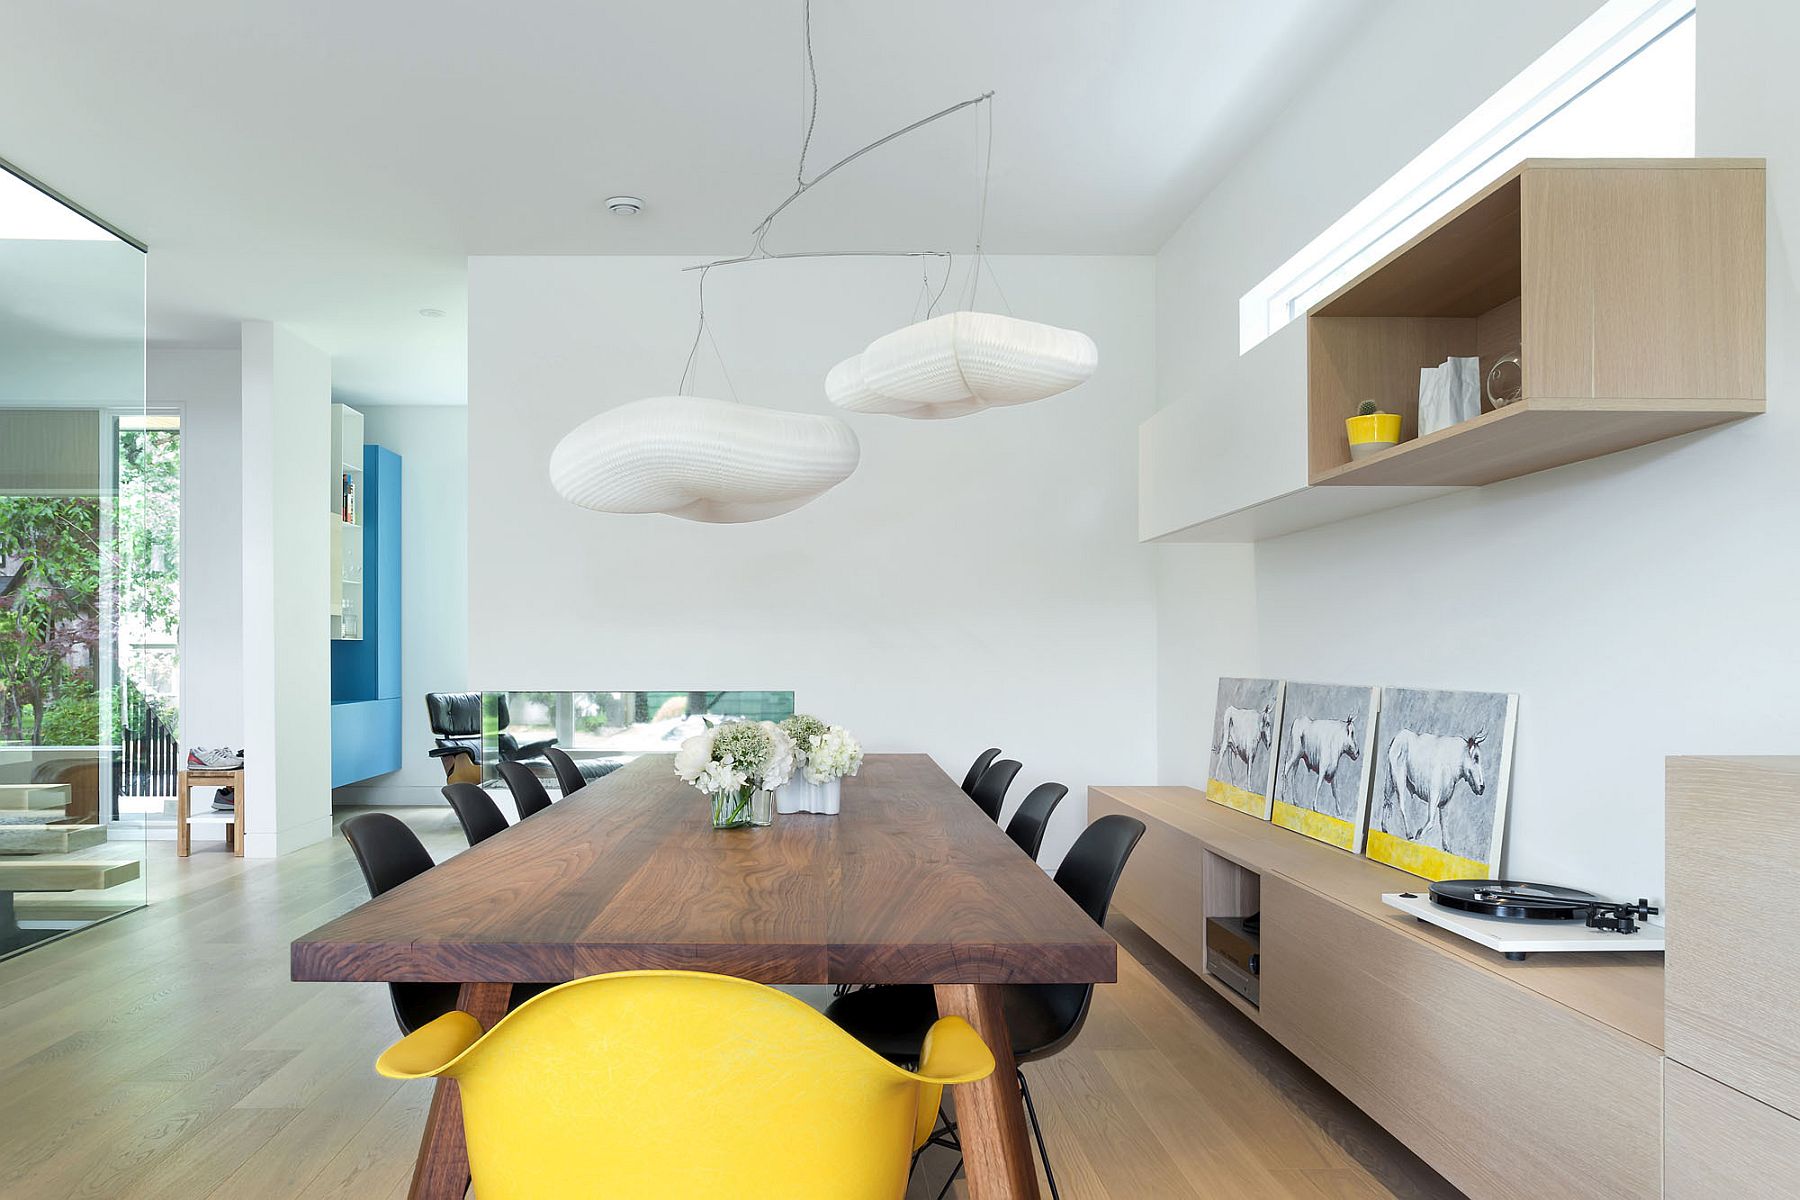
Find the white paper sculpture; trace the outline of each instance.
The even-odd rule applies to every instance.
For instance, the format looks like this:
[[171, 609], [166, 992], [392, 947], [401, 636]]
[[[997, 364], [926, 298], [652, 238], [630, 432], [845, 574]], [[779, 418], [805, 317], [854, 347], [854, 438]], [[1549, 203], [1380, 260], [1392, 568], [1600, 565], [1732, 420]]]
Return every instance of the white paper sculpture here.
[[877, 339], [862, 353], [840, 362], [827, 376], [825, 391], [833, 404], [852, 411], [928, 419], [957, 417], [983, 409], [1040, 400], [1067, 390], [1092, 377], [1099, 357], [1094, 341], [1083, 333], [997, 314], [962, 311], [919, 322]]
[[1479, 358], [1451, 357], [1438, 367], [1421, 368], [1418, 416], [1418, 435], [1423, 436], [1476, 417], [1480, 412], [1480, 384]]
[[703, 397], [667, 396], [628, 402], [593, 417], [564, 436], [550, 456], [550, 481], [561, 496], [580, 506], [608, 513], [660, 513], [700, 522], [731, 523], [761, 520], [797, 509], [849, 477], [859, 461], [860, 449], [854, 430], [836, 417], [773, 410]]

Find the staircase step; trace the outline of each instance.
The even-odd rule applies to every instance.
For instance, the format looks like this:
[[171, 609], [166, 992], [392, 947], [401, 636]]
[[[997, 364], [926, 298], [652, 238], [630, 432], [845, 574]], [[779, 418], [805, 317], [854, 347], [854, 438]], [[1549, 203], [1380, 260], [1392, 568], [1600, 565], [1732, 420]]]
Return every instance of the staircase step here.
[[11, 826], [31, 826], [52, 824], [68, 820], [66, 808], [45, 808], [30, 810], [0, 810], [0, 828]]
[[0, 858], [0, 891], [20, 892], [86, 890], [109, 888], [139, 878], [140, 862], [136, 860], [117, 862], [99, 860], [69, 859], [42, 861]]
[[65, 783], [26, 784], [10, 783], [0, 785], [0, 810], [13, 811], [30, 811], [59, 808], [66, 808], [71, 802], [71, 786]]
[[64, 853], [103, 844], [107, 841], [108, 831], [104, 826], [95, 824], [41, 824], [0, 824], [0, 855], [32, 855], [50, 853]]

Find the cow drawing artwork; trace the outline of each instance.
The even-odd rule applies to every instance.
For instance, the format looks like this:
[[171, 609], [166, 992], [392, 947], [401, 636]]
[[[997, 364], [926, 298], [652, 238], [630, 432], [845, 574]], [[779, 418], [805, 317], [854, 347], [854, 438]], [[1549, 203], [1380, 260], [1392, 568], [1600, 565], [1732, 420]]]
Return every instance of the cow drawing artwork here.
[[[1357, 741], [1355, 714], [1340, 720], [1299, 717], [1292, 723], [1281, 769], [1292, 787], [1298, 784], [1293, 773], [1303, 768], [1314, 777], [1312, 801], [1308, 806], [1314, 810], [1342, 816], [1336, 793], [1336, 780], [1341, 762], [1357, 763], [1360, 757]], [[1330, 794], [1328, 806], [1320, 803], [1327, 790]]]
[[1228, 706], [1224, 714], [1222, 747], [1225, 759], [1237, 761], [1246, 787], [1252, 783], [1251, 764], [1264, 747], [1272, 747], [1274, 722], [1272, 705], [1265, 705], [1260, 710], [1254, 711]]
[[1430, 879], [1499, 877], [1518, 696], [1510, 694], [1389, 688], [1383, 692], [1373, 760], [1374, 788], [1369, 804], [1368, 855]]
[[1295, 682], [1285, 685], [1282, 725], [1278, 728], [1277, 764], [1271, 820], [1280, 826], [1353, 853], [1361, 850], [1364, 838], [1380, 691], [1368, 686]]
[[1210, 771], [1206, 791], [1209, 800], [1265, 820], [1270, 818], [1285, 684], [1277, 680], [1230, 678], [1220, 678], [1212, 730]]
[[[1486, 776], [1480, 750], [1486, 739], [1485, 731], [1466, 736], [1426, 734], [1402, 728], [1386, 748], [1387, 770], [1381, 812], [1382, 827], [1414, 841], [1448, 850], [1441, 814], [1454, 797], [1459, 784], [1465, 784], [1475, 797], [1486, 792]], [[1418, 801], [1422, 808], [1413, 810], [1416, 820], [1409, 818], [1409, 802]], [[1397, 809], [1400, 823], [1397, 827], [1389, 823], [1389, 814]]]

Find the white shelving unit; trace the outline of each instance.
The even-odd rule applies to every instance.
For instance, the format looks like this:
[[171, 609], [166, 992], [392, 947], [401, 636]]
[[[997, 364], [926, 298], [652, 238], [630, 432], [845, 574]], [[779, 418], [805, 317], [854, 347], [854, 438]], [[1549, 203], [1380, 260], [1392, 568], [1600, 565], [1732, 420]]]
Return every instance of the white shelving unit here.
[[365, 491], [363, 463], [364, 419], [361, 413], [340, 403], [331, 405], [332, 474], [329, 483], [329, 518], [331, 531], [331, 639], [336, 640], [362, 640], [364, 623], [363, 584]]

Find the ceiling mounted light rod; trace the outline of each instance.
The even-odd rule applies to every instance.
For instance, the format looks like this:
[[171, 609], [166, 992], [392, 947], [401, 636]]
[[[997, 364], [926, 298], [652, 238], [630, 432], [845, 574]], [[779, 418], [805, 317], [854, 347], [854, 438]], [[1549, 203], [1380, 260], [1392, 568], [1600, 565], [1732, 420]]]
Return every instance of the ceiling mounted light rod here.
[[954, 252], [943, 250], [836, 250], [830, 251], [804, 251], [773, 253], [756, 253], [704, 263], [700, 263], [681, 268], [683, 272], [702, 270], [750, 262], [811, 258], [858, 257], [923, 257], [954, 258]]
[[905, 135], [971, 106], [991, 100], [996, 93], [991, 90], [950, 106], [871, 142], [835, 163], [809, 180], [800, 181], [794, 190], [752, 230], [752, 236], [759, 241], [779, 215], [803, 194], [845, 166], [872, 151]]

